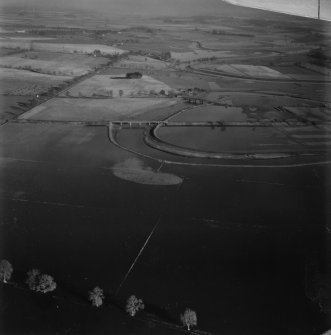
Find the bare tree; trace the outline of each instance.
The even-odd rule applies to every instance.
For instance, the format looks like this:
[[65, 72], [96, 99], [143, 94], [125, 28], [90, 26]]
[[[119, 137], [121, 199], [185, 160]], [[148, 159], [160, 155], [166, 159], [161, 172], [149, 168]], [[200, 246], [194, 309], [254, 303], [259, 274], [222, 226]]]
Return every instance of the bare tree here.
[[0, 265], [0, 279], [3, 283], [7, 283], [8, 279], [9, 281], [13, 272], [13, 268], [10, 262], [4, 259], [5, 260], [1, 260]]
[[140, 310], [144, 309], [144, 307], [145, 307], [142, 299], [138, 299], [135, 295], [131, 295], [127, 300], [126, 310], [132, 317]]
[[197, 317], [196, 312], [188, 308], [184, 311], [184, 313], [183, 315], [182, 313], [180, 317], [183, 324], [183, 325], [187, 327], [188, 331], [190, 331], [190, 327], [192, 326], [196, 326], [197, 324]]
[[100, 307], [103, 303], [104, 296], [103, 291], [100, 287], [96, 286], [93, 290], [89, 292], [89, 299], [92, 303], [92, 305], [96, 307]]

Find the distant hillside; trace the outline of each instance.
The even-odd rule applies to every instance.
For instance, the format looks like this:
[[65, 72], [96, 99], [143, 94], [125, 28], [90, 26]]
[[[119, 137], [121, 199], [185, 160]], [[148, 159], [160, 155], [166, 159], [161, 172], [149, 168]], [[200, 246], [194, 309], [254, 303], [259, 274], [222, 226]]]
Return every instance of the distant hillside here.
[[[64, 11], [71, 9], [85, 10], [99, 12], [106, 15], [124, 15], [157, 16], [181, 16], [181, 17], [210, 15], [219, 16], [245, 16], [256, 17], [261, 16], [261, 12], [247, 8], [247, 7], [259, 7], [276, 11], [292, 13], [298, 15], [317, 17], [317, 0], [55, 0], [0, 0], [0, 9], [9, 6], [17, 6], [22, 7], [27, 10], [32, 9], [54, 9]], [[322, 6], [322, 16], [331, 19], [331, 0], [321, 0]], [[233, 6], [233, 4], [241, 5], [246, 7], [237, 6]], [[263, 17], [268, 14], [264, 13]]]
[[224, 6], [221, 0], [58, 0], [54, 1], [48, 0], [0, 0], [0, 5], [23, 5], [26, 9], [30, 7], [60, 9], [65, 10], [66, 8], [77, 9], [88, 9], [96, 11], [123, 14], [128, 14], [164, 16], [171, 16], [184, 15], [186, 16], [211, 14], [220, 9], [218, 8]]

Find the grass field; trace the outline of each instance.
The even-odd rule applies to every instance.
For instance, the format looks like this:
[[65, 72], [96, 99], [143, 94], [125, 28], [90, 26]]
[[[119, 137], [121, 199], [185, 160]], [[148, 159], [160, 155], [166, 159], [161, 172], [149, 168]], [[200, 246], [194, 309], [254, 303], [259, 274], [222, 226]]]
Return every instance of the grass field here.
[[178, 89], [192, 88], [197, 87], [202, 89], [209, 90], [210, 88], [208, 83], [209, 79], [205, 76], [201, 76], [185, 72], [172, 72], [168, 71], [168, 72], [163, 71], [154, 74], [153, 76], [157, 79], [163, 82], [169, 86], [173, 88]]
[[108, 59], [101, 57], [95, 57], [79, 54], [61, 54], [49, 52], [41, 52], [30, 51], [0, 58], [0, 66], [4, 67], [20, 69], [26, 69], [47, 74], [60, 75], [79, 76], [84, 75], [100, 66], [108, 63]]
[[47, 102], [34, 108], [20, 117], [20, 119], [51, 120], [71, 120], [75, 121], [94, 120], [118, 120], [129, 119], [134, 116], [143, 114], [155, 109], [167, 107], [174, 105], [176, 101], [175, 99], [157, 98], [129, 98], [107, 99], [85, 99], [55, 98]]
[[140, 56], [129, 56], [128, 59], [124, 59], [117, 63], [116, 66], [140, 70], [162, 70], [167, 68], [167, 64], [168, 63], [148, 57]]
[[[140, 79], [125, 79], [125, 72], [114, 76], [108, 75], [96, 75], [80, 83], [69, 90], [68, 94], [73, 97], [77, 97], [81, 96], [88, 97], [92, 97], [95, 95], [105, 96], [109, 96], [112, 94], [113, 97], [118, 97], [120, 94], [120, 90], [122, 90], [123, 96], [129, 96], [143, 94], [149, 94], [152, 90], [158, 93], [163, 90], [167, 93], [171, 88], [171, 87], [160, 81], [153, 78], [149, 76], [145, 75]], [[123, 79], [113, 79], [117, 77]]]
[[19, 48], [24, 50], [43, 51], [55, 52], [72, 53], [76, 52], [78, 53], [91, 54], [95, 50], [100, 50], [102, 55], [109, 55], [122, 54], [126, 52], [124, 50], [105, 45], [95, 44], [84, 44], [62, 43], [36, 42], [28, 40], [0, 40], [0, 47], [13, 49]]

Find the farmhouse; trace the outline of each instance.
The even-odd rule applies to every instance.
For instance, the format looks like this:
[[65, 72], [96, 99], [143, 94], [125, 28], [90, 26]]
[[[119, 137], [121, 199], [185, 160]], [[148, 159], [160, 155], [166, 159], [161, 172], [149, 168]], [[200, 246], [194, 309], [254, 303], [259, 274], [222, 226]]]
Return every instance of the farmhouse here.
[[181, 97], [183, 97], [184, 101], [189, 102], [187, 103], [199, 105], [204, 103], [204, 100], [205, 96], [200, 94], [201, 95], [197, 95], [185, 94]]
[[191, 104], [200, 105], [204, 103], [204, 100], [202, 98], [192, 97], [184, 97], [184, 100], [189, 103]]
[[96, 57], [101, 57], [102, 55], [101, 51], [99, 49], [95, 49], [93, 52], [93, 56]]
[[142, 74], [139, 72], [134, 72], [130, 73], [127, 73], [126, 76], [127, 79], [138, 79], [142, 78]]

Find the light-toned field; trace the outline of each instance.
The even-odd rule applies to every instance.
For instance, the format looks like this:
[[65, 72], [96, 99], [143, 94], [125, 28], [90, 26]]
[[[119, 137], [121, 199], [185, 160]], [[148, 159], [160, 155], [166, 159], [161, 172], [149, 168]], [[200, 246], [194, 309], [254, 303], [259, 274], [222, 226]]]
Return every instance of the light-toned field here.
[[232, 65], [238, 70], [244, 72], [247, 76], [256, 77], [281, 78], [288, 78], [287, 76], [277, 71], [265, 66], [261, 66], [245, 65], [235, 64], [237, 65]]
[[71, 53], [78, 52], [76, 53], [92, 54], [96, 50], [100, 50], [102, 55], [109, 55], [122, 54], [127, 51], [120, 49], [105, 45], [95, 44], [81, 44], [59, 43], [52, 43], [46, 42], [46, 43], [30, 41], [30, 40], [10, 40], [0, 40], [0, 47], [15, 49], [17, 48], [25, 50], [44, 51], [56, 52]]
[[217, 70], [228, 73], [241, 76], [253, 77], [266, 78], [273, 78], [277, 79], [284, 78], [289, 78], [289, 77], [277, 71], [265, 66], [244, 65], [240, 64], [224, 64], [226, 65], [221, 65], [216, 67]]
[[228, 58], [236, 56], [236, 55], [229, 51], [219, 51], [199, 50], [194, 50], [196, 51], [188, 52], [171, 52], [171, 58], [177, 61], [177, 60], [183, 62], [188, 62], [196, 60], [214, 57], [219, 58]]
[[[141, 79], [125, 79], [125, 72], [124, 74], [111, 76], [112, 75], [97, 75], [82, 82], [72, 88], [68, 91], [68, 95], [74, 97], [85, 96], [83, 97], [104, 96], [111, 96], [116, 97], [120, 96], [120, 90], [122, 90], [124, 96], [134, 96], [142, 94], [147, 94], [152, 90], [158, 93], [163, 89], [166, 93], [172, 88], [164, 83], [149, 76], [144, 75]], [[124, 79], [112, 79], [116, 77], [122, 78]]]
[[93, 120], [96, 121], [104, 120], [109, 121], [129, 119], [136, 115], [140, 115], [154, 109], [169, 107], [177, 103], [177, 99], [157, 98], [127, 98], [105, 99], [54, 98], [22, 115], [19, 119], [48, 120], [81, 121]]
[[33, 95], [42, 93], [48, 91], [52, 87], [60, 85], [64, 82], [74, 79], [70, 76], [57, 76], [42, 74], [24, 70], [11, 69], [5, 68], [0, 68], [0, 94], [23, 95]]
[[8, 56], [0, 57], [0, 66], [19, 69], [26, 69], [48, 74], [59, 75], [81, 76], [86, 74], [103, 64], [107, 64], [108, 60], [103, 57], [96, 57], [78, 54], [63, 54], [47, 52], [41, 52], [30, 51]]
[[127, 68], [135, 69], [140, 70], [138, 69], [149, 70], [162, 70], [166, 68], [167, 68], [167, 64], [165, 62], [155, 59], [149, 57], [139, 56], [129, 56], [128, 59], [123, 59], [115, 65], [117, 66]]
[[201, 76], [194, 74], [182, 72], [163, 72], [165, 71], [155, 74], [155, 77], [166, 84], [175, 89], [181, 89], [192, 88], [197, 87], [202, 89], [209, 90], [210, 88], [208, 81], [212, 81], [205, 76]]
[[[203, 47], [212, 51], [232, 50], [236, 53], [240, 53], [244, 51], [248, 55], [252, 53], [252, 47], [259, 47], [259, 42], [251, 38], [229, 35], [221, 35], [222, 40], [217, 39], [201, 40], [200, 41]], [[217, 36], [219, 35], [214, 35]]]
[[223, 72], [231, 74], [231, 75], [242, 76], [244, 75], [244, 73], [240, 71], [230, 64], [223, 64], [225, 65], [216, 66], [215, 69]]

